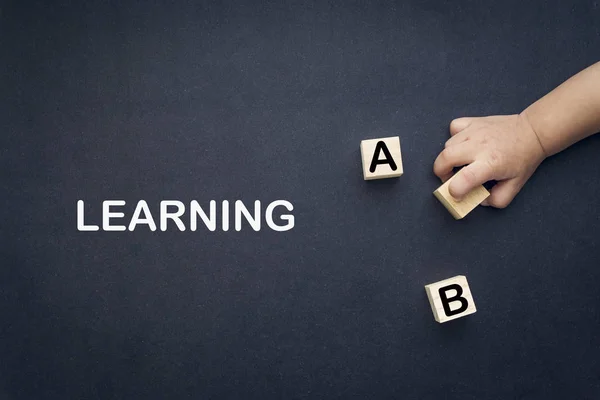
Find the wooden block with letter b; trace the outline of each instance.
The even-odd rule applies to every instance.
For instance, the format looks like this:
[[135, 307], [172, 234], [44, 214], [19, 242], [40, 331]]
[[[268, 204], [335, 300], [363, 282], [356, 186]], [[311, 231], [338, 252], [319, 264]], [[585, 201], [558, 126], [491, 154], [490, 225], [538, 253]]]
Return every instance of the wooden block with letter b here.
[[436, 190], [434, 192], [435, 197], [439, 200], [452, 215], [456, 219], [461, 219], [469, 213], [491, 194], [481, 185], [477, 187], [470, 192], [460, 201], [451, 196], [449, 192], [449, 183], [457, 176], [456, 174], [448, 180]]
[[403, 174], [403, 169], [400, 144], [400, 140], [398, 136], [392, 137], [364, 140], [360, 143], [364, 180], [371, 180], [398, 177]]
[[462, 276], [457, 276], [438, 282], [426, 285], [425, 288], [436, 322], [442, 323], [468, 315], [476, 312], [476, 308], [473, 299], [466, 277]]

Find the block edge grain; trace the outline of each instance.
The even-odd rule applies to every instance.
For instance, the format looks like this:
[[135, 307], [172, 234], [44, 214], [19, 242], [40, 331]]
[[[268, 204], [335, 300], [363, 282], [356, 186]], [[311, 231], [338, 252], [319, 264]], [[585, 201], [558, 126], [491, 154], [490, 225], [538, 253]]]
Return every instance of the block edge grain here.
[[425, 285], [425, 289], [427, 297], [428, 298], [431, 309], [434, 316], [435, 321], [439, 323], [442, 323], [439, 318], [439, 315], [433, 299], [431, 291], [431, 287], [429, 287], [433, 284], [427, 284], [429, 285]]
[[438, 200], [447, 210], [453, 217], [455, 220], [459, 220], [463, 218], [464, 214], [462, 217], [446, 199], [444, 195], [440, 192], [440, 188], [444, 185], [442, 185], [436, 189], [433, 193], [434, 195]]

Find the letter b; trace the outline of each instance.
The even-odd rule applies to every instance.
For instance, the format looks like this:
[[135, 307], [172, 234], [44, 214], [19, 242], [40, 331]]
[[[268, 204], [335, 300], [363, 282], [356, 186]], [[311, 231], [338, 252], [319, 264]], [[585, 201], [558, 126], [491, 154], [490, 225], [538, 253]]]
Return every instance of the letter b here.
[[[460, 297], [463, 293], [462, 287], [457, 284], [452, 284], [447, 286], [439, 288], [438, 290], [441, 303], [442, 303], [445, 314], [449, 317], [459, 314], [463, 312], [468, 308], [468, 301], [464, 297]], [[461, 306], [452, 310], [450, 306], [451, 302], [459, 302]], [[447, 292], [452, 290], [456, 290], [456, 295], [452, 297], [448, 297]]]
[[465, 316], [476, 312], [476, 308], [473, 299], [468, 283], [465, 276], [458, 276], [424, 286], [436, 321], [441, 323]]

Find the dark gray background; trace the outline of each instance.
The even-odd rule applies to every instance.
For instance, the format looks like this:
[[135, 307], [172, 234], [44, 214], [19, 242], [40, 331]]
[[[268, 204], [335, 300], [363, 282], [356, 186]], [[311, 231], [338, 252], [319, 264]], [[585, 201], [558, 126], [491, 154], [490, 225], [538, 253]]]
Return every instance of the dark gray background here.
[[[431, 168], [448, 135], [448, 122], [458, 116], [516, 113], [573, 74], [600, 59], [600, 5], [598, 1], [445, 1], [149, 2], [141, 1], [1, 3], [0, 30], [0, 183], [2, 187], [0, 297], [0, 399], [224, 398], [589, 399], [600, 397], [600, 278], [599, 259], [600, 137], [588, 139], [544, 163], [508, 210], [477, 209], [463, 221], [455, 221], [431, 194], [439, 184]], [[293, 203], [296, 226], [292, 231], [192, 232], [77, 232], [76, 200], [86, 200], [90, 222], [99, 221], [102, 200], [126, 199], [128, 217], [139, 199], [147, 200], [155, 212], [160, 199], [245, 201], [287, 199]], [[435, 323], [422, 285], [460, 274], [467, 275], [479, 311], [472, 316], [443, 325]], [[399, 179], [363, 182], [358, 143], [364, 138], [400, 135], [406, 174]]]

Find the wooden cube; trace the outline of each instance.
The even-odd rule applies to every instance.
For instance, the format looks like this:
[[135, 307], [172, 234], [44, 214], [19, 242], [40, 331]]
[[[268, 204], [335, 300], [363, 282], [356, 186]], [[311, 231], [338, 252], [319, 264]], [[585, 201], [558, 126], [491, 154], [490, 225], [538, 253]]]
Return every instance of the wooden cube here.
[[400, 144], [400, 140], [398, 136], [392, 137], [364, 140], [360, 143], [364, 180], [371, 180], [398, 177], [403, 174], [403, 169]]
[[469, 315], [476, 312], [476, 308], [473, 299], [466, 277], [462, 276], [457, 276], [441, 281], [426, 285], [425, 288], [436, 322], [442, 323]]
[[482, 186], [477, 187], [470, 192], [459, 201], [450, 195], [448, 187], [450, 183], [456, 176], [456, 174], [436, 190], [433, 193], [438, 200], [442, 203], [455, 219], [462, 219], [491, 194]]

